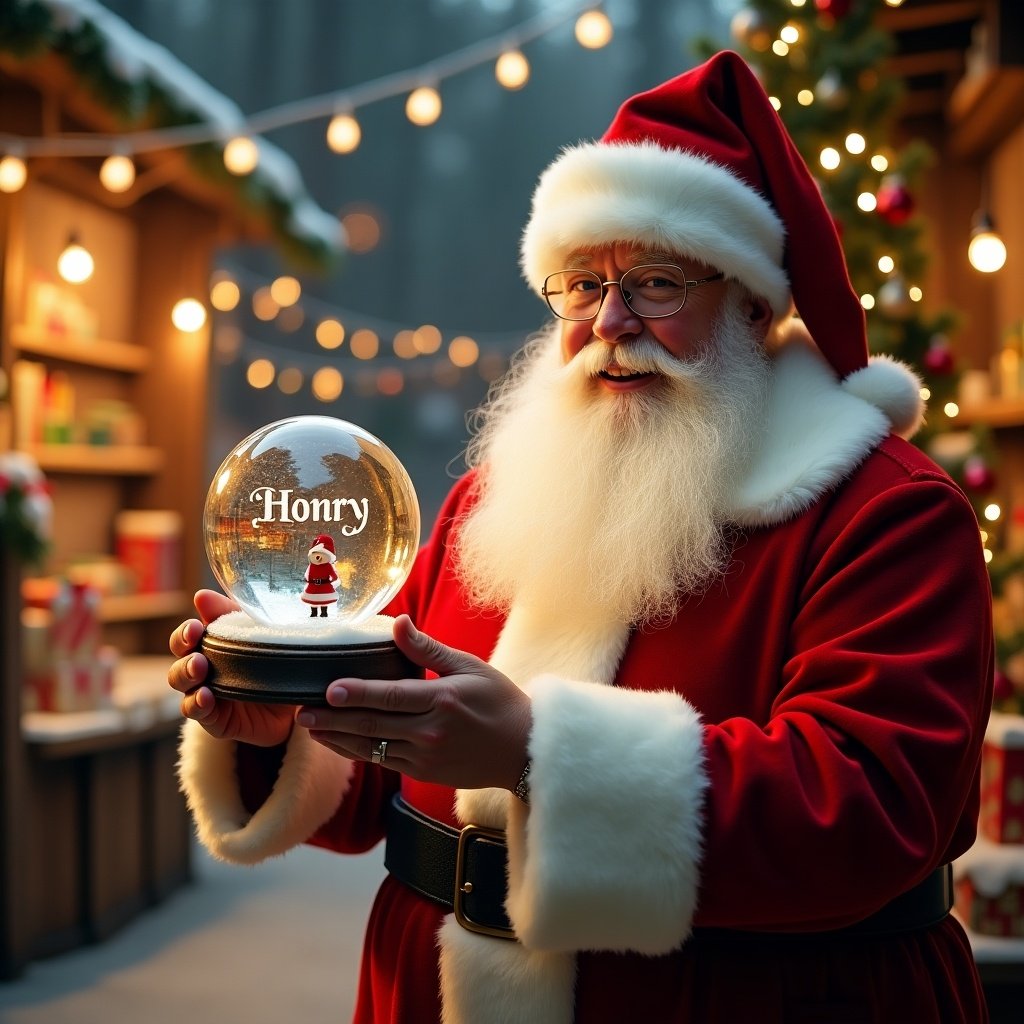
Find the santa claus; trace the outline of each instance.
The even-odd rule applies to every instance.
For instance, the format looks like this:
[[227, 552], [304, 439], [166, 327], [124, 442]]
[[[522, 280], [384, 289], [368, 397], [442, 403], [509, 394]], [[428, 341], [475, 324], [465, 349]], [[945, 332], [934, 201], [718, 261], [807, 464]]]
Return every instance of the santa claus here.
[[301, 597], [302, 601], [311, 606], [310, 617], [317, 617], [318, 613], [322, 617], [327, 616], [328, 606], [337, 602], [336, 584], [339, 578], [335, 566], [337, 559], [333, 537], [327, 534], [320, 534], [315, 537], [307, 555], [309, 563], [304, 574], [305, 585]]
[[[355, 1020], [363, 1024], [602, 1024], [637, 1018], [659, 1021], [983, 1021], [986, 1012], [968, 941], [949, 911], [948, 863], [972, 844], [992, 665], [988, 582], [971, 505], [944, 474], [903, 439], [921, 416], [918, 381], [897, 363], [867, 359], [864, 317], [818, 189], [752, 72], [729, 53], [625, 103], [602, 140], [566, 149], [540, 178], [522, 245], [524, 275], [555, 316], [484, 409], [468, 475], [456, 485], [393, 611], [396, 643], [432, 676], [425, 681], [334, 680], [324, 708], [269, 708], [216, 701], [204, 682], [200, 619], [175, 630], [170, 684], [184, 695], [181, 779], [203, 841], [217, 857], [249, 864], [303, 842], [358, 852], [386, 839], [387, 877], [369, 919]], [[196, 598], [202, 621], [226, 611], [226, 599], [206, 591]]]

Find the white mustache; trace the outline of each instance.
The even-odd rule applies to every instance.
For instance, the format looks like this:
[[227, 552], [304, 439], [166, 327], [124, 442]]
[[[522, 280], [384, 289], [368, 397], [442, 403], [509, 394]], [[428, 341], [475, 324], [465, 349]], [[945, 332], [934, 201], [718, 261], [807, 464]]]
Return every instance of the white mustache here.
[[640, 338], [635, 340], [614, 345], [604, 341], [595, 340], [587, 344], [567, 365], [566, 370], [574, 375], [578, 373], [591, 378], [612, 365], [633, 373], [656, 373], [675, 380], [692, 380], [702, 361], [683, 361], [673, 356], [661, 345], [650, 339]]

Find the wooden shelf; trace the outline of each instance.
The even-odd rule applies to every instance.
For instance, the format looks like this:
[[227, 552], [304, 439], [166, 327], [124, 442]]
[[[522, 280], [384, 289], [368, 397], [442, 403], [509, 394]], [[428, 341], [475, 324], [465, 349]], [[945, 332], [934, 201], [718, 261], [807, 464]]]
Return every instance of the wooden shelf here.
[[63, 444], [30, 446], [27, 450], [35, 459], [44, 472], [76, 474], [103, 474], [133, 476], [146, 476], [155, 474], [163, 467], [165, 457], [162, 449], [146, 446], [111, 446]]
[[960, 406], [960, 411], [953, 421], [956, 426], [984, 425], [994, 428], [1007, 428], [1024, 427], [1024, 396], [1016, 398], [993, 398], [982, 404]]
[[183, 591], [168, 591], [156, 593], [142, 593], [104, 597], [101, 602], [99, 612], [101, 622], [123, 622], [162, 618], [187, 614], [191, 607], [188, 594]]
[[15, 325], [11, 332], [11, 342], [13, 347], [23, 353], [128, 373], [138, 373], [146, 369], [150, 362], [151, 354], [148, 349], [138, 345], [123, 342], [59, 335], [23, 325]]

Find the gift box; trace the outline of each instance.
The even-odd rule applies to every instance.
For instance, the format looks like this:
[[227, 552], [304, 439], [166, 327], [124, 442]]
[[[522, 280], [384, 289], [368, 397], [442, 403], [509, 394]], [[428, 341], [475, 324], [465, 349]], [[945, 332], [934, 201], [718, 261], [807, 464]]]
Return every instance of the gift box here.
[[984, 935], [1005, 938], [1024, 938], [1024, 849], [1021, 845], [999, 844], [980, 837], [969, 851], [954, 862], [954, 895], [956, 911], [961, 920], [974, 932]]
[[996, 843], [1024, 843], [1024, 716], [993, 712], [986, 733], [982, 756], [981, 805], [979, 817], [979, 830], [982, 836]]
[[118, 658], [117, 649], [100, 643], [99, 594], [91, 587], [80, 583], [62, 582], [56, 586], [45, 607], [25, 607], [21, 616], [26, 710], [56, 712], [89, 711], [111, 707], [114, 674]]
[[150, 593], [171, 591], [179, 588], [181, 577], [181, 545], [182, 519], [179, 513], [168, 510], [132, 510], [119, 513], [115, 521], [115, 552], [118, 559], [134, 573], [139, 593]]

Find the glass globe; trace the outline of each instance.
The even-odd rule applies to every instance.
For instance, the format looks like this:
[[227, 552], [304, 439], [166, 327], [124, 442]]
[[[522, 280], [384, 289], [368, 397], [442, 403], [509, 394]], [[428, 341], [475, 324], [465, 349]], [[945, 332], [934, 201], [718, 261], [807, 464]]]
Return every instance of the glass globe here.
[[254, 621], [271, 627], [328, 620], [353, 626], [375, 616], [403, 585], [410, 571], [419, 543], [419, 510], [412, 482], [396, 456], [378, 439], [358, 426], [330, 416], [295, 416], [263, 426], [239, 443], [221, 464], [209, 489], [204, 512], [205, 545], [211, 567], [220, 585]]

